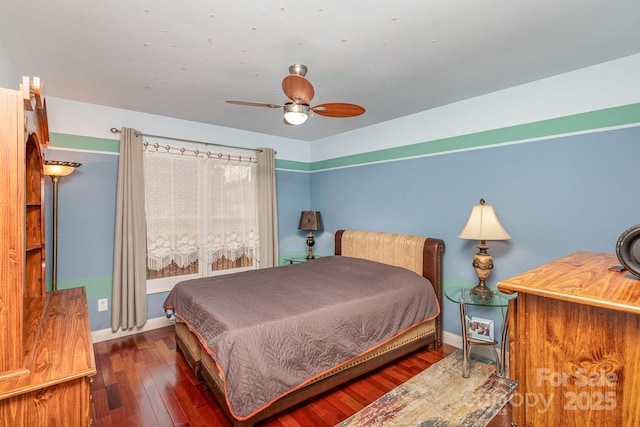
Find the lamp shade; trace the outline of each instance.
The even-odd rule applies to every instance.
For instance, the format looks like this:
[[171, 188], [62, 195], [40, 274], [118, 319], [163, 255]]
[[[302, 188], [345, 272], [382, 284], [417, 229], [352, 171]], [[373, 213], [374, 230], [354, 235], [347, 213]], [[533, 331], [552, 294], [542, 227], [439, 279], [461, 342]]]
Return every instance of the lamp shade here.
[[482, 198], [479, 205], [473, 206], [470, 216], [466, 225], [458, 237], [463, 239], [476, 240], [506, 240], [512, 238], [502, 226], [497, 217], [492, 205], [486, 205]]
[[302, 211], [301, 214], [298, 229], [303, 230], [309, 231], [314, 230], [322, 230], [323, 226], [320, 211]]
[[44, 170], [44, 174], [51, 177], [63, 177], [69, 175], [78, 167], [82, 165], [80, 163], [61, 161], [45, 161]]

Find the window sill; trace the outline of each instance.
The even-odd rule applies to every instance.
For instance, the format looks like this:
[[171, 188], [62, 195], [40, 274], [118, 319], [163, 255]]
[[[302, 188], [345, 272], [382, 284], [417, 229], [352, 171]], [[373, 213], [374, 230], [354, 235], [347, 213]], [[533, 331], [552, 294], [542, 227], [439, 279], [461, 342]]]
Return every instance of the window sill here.
[[[183, 281], [203, 277], [198, 274], [176, 277], [170, 277], [161, 279], [147, 280], [147, 290], [146, 294], [149, 295], [160, 293], [169, 292], [173, 289], [176, 284]], [[248, 267], [244, 267], [226, 270], [222, 270], [214, 272], [210, 272], [209, 277], [225, 275], [257, 269], [253, 265]]]

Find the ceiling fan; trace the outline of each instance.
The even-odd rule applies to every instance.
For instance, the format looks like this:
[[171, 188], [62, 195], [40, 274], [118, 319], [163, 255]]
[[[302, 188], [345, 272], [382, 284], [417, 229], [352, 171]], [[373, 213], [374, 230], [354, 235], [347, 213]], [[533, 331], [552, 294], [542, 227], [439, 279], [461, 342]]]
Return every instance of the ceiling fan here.
[[283, 93], [291, 100], [283, 105], [268, 103], [246, 101], [226, 100], [227, 103], [245, 106], [251, 106], [273, 108], [283, 108], [284, 112], [284, 123], [288, 125], [302, 125], [309, 117], [310, 112], [327, 117], [341, 118], [358, 116], [364, 113], [365, 109], [359, 105], [347, 103], [327, 103], [310, 106], [309, 104], [314, 95], [314, 89], [312, 85], [305, 77], [307, 70], [307, 66], [300, 64], [294, 64], [289, 67], [290, 74], [283, 79], [282, 84]]

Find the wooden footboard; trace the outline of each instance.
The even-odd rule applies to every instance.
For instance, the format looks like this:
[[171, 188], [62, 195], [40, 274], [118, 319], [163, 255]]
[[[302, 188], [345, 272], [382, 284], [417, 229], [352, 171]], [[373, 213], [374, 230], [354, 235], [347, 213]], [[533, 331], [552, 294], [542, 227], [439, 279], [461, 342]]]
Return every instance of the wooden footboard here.
[[[311, 383], [283, 397], [249, 419], [241, 421], [234, 418], [228, 408], [223, 390], [223, 384], [216, 365], [205, 350], [201, 349], [196, 362], [198, 376], [202, 378], [226, 414], [234, 427], [247, 427], [329, 390], [376, 369], [425, 346], [430, 349], [434, 348], [437, 341], [436, 322], [434, 320], [417, 326], [392, 340], [381, 347], [359, 357], [351, 362], [316, 379]], [[194, 346], [198, 346], [198, 342], [194, 335], [189, 332], [185, 324], [176, 322], [176, 343], [186, 357]]]
[[[260, 412], [248, 419], [241, 421], [234, 418], [229, 410], [223, 391], [223, 385], [215, 363], [200, 345], [198, 340], [183, 323], [176, 323], [176, 344], [183, 353], [189, 364], [196, 374], [202, 377], [234, 426], [239, 427], [251, 426], [260, 421], [342, 384], [352, 379], [369, 372], [425, 346], [430, 350], [438, 349], [442, 344], [442, 312], [436, 319], [414, 327], [378, 348], [364, 354], [353, 361], [316, 379], [302, 388], [282, 397]], [[430, 280], [442, 308], [443, 278], [442, 269], [444, 249], [444, 241], [437, 239], [399, 234], [351, 230], [339, 230], [335, 236], [335, 254], [361, 258], [407, 268]]]

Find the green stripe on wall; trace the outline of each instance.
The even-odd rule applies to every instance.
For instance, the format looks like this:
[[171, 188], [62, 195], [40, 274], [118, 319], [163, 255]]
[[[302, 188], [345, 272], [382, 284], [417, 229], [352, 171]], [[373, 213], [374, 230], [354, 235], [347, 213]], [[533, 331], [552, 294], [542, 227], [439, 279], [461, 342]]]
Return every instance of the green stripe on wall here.
[[[58, 289], [64, 289], [84, 286], [86, 289], [87, 299], [97, 299], [111, 296], [112, 292], [112, 275], [107, 275], [105, 276], [99, 276], [68, 280], [58, 280]], [[50, 283], [48, 283], [48, 289], [50, 289]]]
[[[119, 140], [74, 135], [58, 133], [50, 133], [50, 141], [52, 147], [73, 149], [119, 153]], [[289, 160], [276, 159], [276, 168], [309, 172], [309, 163]]]
[[[460, 150], [478, 148], [507, 143], [561, 135], [640, 123], [640, 103], [638, 103], [541, 121], [430, 141], [368, 152], [309, 163], [282, 159], [276, 159], [276, 168], [305, 172], [311, 172], [370, 163], [443, 153]], [[50, 136], [52, 147], [119, 153], [119, 140], [53, 133]]]
[[308, 163], [296, 161], [276, 159], [275, 164], [276, 169], [281, 169], [301, 171], [308, 172], [310, 171], [310, 164]]
[[119, 153], [119, 140], [91, 137], [57, 133], [50, 133], [50, 141], [52, 146], [58, 148], [64, 148], [80, 150], [86, 150]]
[[310, 166], [310, 171], [317, 171], [366, 163], [394, 160], [403, 158], [436, 154], [459, 150], [483, 147], [500, 144], [604, 128], [640, 123], [640, 103], [634, 104], [541, 121], [459, 136], [424, 142], [405, 146], [397, 147], [314, 162]]

